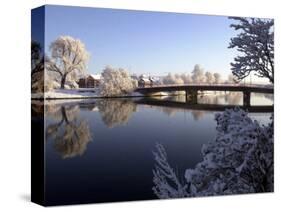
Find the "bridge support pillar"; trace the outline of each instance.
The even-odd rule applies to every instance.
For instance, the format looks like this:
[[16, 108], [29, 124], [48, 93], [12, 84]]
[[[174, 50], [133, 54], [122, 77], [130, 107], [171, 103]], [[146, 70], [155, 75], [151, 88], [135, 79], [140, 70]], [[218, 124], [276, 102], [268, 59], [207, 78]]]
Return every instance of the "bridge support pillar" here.
[[250, 106], [250, 102], [251, 94], [249, 91], [244, 91], [243, 94], [243, 106]]
[[186, 103], [189, 104], [197, 104], [197, 98], [198, 94], [197, 90], [187, 90], [185, 91], [185, 95]]

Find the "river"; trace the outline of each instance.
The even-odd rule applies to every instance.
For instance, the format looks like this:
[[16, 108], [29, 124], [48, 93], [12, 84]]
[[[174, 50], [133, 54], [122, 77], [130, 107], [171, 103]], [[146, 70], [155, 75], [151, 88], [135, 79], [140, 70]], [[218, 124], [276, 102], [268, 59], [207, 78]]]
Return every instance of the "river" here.
[[[176, 105], [170, 106], [165, 105], [165, 101], [183, 103], [185, 96], [179, 96], [146, 98], [142, 99], [138, 98], [75, 100], [51, 100], [44, 103], [37, 101], [32, 101], [32, 111], [33, 121], [39, 119], [45, 110], [45, 164], [46, 168], [45, 181], [46, 201], [50, 204], [69, 204], [95, 202], [104, 202], [138, 200], [157, 199], [152, 190], [153, 184], [153, 170], [155, 163], [152, 153], [155, 149], [155, 143], [161, 143], [166, 149], [170, 163], [175, 168], [179, 176], [183, 176], [185, 169], [192, 168], [202, 160], [201, 149], [203, 144], [213, 140], [216, 134], [216, 123], [213, 115], [221, 111], [220, 107], [209, 110], [203, 107], [181, 107]], [[201, 94], [198, 98], [198, 105], [243, 105], [242, 94], [236, 93]], [[254, 94], [251, 101], [251, 105], [273, 105], [273, 95]], [[250, 116], [264, 124], [269, 123], [270, 111], [250, 112]]]

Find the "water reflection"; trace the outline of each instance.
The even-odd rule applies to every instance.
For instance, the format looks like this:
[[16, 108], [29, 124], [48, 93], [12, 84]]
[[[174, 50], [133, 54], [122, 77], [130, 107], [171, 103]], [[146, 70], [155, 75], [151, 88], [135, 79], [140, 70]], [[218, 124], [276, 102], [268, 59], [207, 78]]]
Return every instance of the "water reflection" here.
[[[242, 105], [243, 95], [241, 92], [206, 92], [204, 93], [199, 93], [198, 96], [198, 104], [204, 104], [223, 105]], [[180, 95], [176, 96], [172, 96], [165, 99], [178, 102], [184, 102], [186, 101], [185, 97], [186, 99], [185, 95]]]
[[256, 93], [252, 93], [251, 96], [251, 104], [254, 105], [272, 105], [274, 100], [274, 95], [272, 94], [268, 94]]
[[[37, 101], [33, 101], [32, 108], [32, 115], [33, 117], [46, 115], [46, 131], [47, 141], [51, 140], [51, 141], [56, 152], [60, 154], [62, 158], [69, 158], [78, 156], [84, 154], [90, 141], [94, 140], [91, 136], [95, 133], [93, 127], [90, 127], [89, 122], [93, 121], [92, 113], [98, 113], [107, 128], [115, 128], [119, 126], [127, 125], [132, 116], [137, 110], [138, 107], [147, 107], [160, 111], [172, 118], [178, 113], [189, 113], [193, 117], [193, 121], [198, 121], [211, 112], [207, 110], [201, 109], [196, 107], [186, 108], [184, 103], [185, 99], [185, 95], [180, 95], [176, 96], [172, 96], [137, 99], [108, 99], [90, 100], [71, 102], [50, 101], [44, 106], [43, 102]], [[210, 104], [211, 105], [221, 104], [232, 105], [239, 105], [242, 100], [242, 93], [227, 93], [221, 92], [216, 95], [206, 94], [199, 96], [198, 105]], [[169, 101], [180, 102], [185, 107], [166, 105]], [[259, 98], [265, 98], [270, 99], [273, 95], [260, 95]], [[81, 116], [80, 111], [87, 111], [87, 117]], [[145, 100], [144, 105], [142, 105]]]
[[131, 117], [133, 112], [136, 112], [137, 108], [137, 106], [133, 101], [129, 100], [122, 100], [114, 99], [112, 100], [101, 100], [97, 101], [97, 106], [99, 110], [99, 112], [105, 125], [109, 128], [113, 128], [122, 125], [126, 125]]
[[172, 117], [176, 115], [178, 113], [182, 113], [187, 111], [190, 112], [193, 118], [193, 120], [197, 121], [204, 117], [204, 115], [208, 113], [207, 111], [199, 110], [191, 110], [176, 108], [169, 107], [153, 106], [149, 106], [152, 108], [156, 108], [158, 110], [162, 111], [162, 112], [170, 117]]
[[32, 101], [31, 110], [31, 115], [33, 119], [36, 118], [43, 118], [44, 116], [44, 105], [43, 101], [40, 101], [34, 100]]
[[[45, 126], [42, 120], [42, 128], [45, 127], [46, 141], [45, 145], [46, 159], [46, 185], [49, 201], [59, 201], [51, 198], [59, 196], [61, 201], [67, 202], [71, 200], [80, 201], [87, 199], [96, 202], [144, 199], [155, 199], [156, 197], [151, 189], [153, 185], [152, 178], [152, 170], [155, 165], [151, 153], [155, 147], [155, 141], [167, 147], [169, 157], [172, 159], [171, 164], [176, 164], [179, 176], [183, 176], [186, 169], [194, 168], [203, 159], [201, 153], [202, 145], [208, 142], [215, 137], [215, 125], [214, 116], [215, 110], [209, 110], [206, 106], [194, 105], [186, 105], [184, 101], [179, 104], [165, 104], [170, 101], [183, 101], [185, 97], [183, 95], [179, 97], [167, 97], [171, 100], [166, 101], [166, 97], [157, 99], [142, 98], [65, 100], [57, 100], [45, 101], [45, 104], [36, 102], [32, 105], [32, 115], [42, 114], [45, 119]], [[270, 114], [260, 113], [259, 120], [267, 120]], [[235, 95], [227, 98], [222, 97], [226, 101], [232, 101]], [[209, 102], [217, 102], [217, 100], [207, 100]], [[256, 113], [252, 114], [256, 119]]]
[[216, 95], [211, 94], [201, 95], [199, 99], [198, 98], [198, 103], [205, 104], [224, 105], [241, 105], [243, 104], [242, 100], [243, 96], [243, 94], [239, 92], [220, 92]]
[[274, 95], [272, 94], [264, 94], [263, 96], [267, 99], [273, 102], [274, 100]]
[[[214, 105], [242, 105], [242, 101], [243, 97], [242, 93], [238, 92], [218, 92], [217, 91], [215, 96], [214, 94], [215, 92], [205, 93], [200, 93], [198, 96], [198, 104], [204, 105], [203, 104], [209, 105], [207, 104]], [[162, 112], [170, 117], [172, 117], [177, 113], [179, 113], [187, 111], [191, 112], [192, 116], [193, 116], [193, 120], [197, 121], [204, 117], [207, 113], [210, 113], [206, 110], [192, 110], [185, 108], [169, 107], [158, 105], [160, 106], [149, 106], [152, 108], [157, 108], [157, 109], [162, 111]], [[174, 95], [172, 96], [158, 96], [152, 97], [149, 99], [154, 100], [158, 100], [160, 104], [161, 102], [162, 101], [164, 105], [166, 100], [167, 101], [182, 103], [185, 103], [186, 99], [185, 95]], [[150, 101], [145, 101], [148, 102]]]
[[[183, 110], [181, 109], [172, 108], [166, 107], [162, 107], [162, 112], [170, 117], [172, 117], [178, 112], [183, 112]], [[153, 109], [153, 106], [152, 107]]]
[[191, 112], [191, 113], [193, 117], [193, 120], [197, 121], [204, 117], [204, 116], [206, 113], [206, 111], [201, 111], [199, 110], [195, 111], [197, 110]]
[[[205, 92], [203, 93], [199, 93], [197, 97], [198, 104], [223, 105], [231, 105], [242, 106], [243, 104], [243, 93], [241, 92]], [[273, 94], [253, 93], [251, 95], [251, 105], [272, 105], [274, 97]], [[183, 103], [187, 101], [186, 100], [185, 94], [181, 94], [179, 95], [166, 96], [158, 97], [153, 97], [153, 99], [164, 100], [179, 102]]]
[[54, 149], [60, 154], [62, 158], [69, 158], [74, 157], [79, 155], [81, 156], [85, 151], [89, 142], [92, 140], [92, 135], [88, 124], [86, 120], [79, 118], [79, 112], [80, 110], [78, 105], [60, 106], [62, 105], [47, 105], [45, 111], [47, 116], [53, 119], [54, 123], [47, 124], [46, 131], [47, 141], [50, 136], [54, 143]]
[[[101, 116], [103, 123], [109, 128], [113, 128], [118, 126], [127, 124], [133, 112], [135, 112], [137, 108], [136, 104], [130, 100], [119, 100], [98, 100], [87, 103], [83, 102], [62, 104], [52, 101], [45, 105], [45, 114], [48, 119], [46, 123], [46, 131], [47, 141], [52, 140], [54, 149], [60, 154], [63, 159], [70, 158], [83, 155], [87, 148], [88, 143], [93, 140], [92, 135], [94, 134], [90, 128], [87, 120], [80, 115], [80, 110], [85, 110], [92, 112], [98, 111]], [[33, 110], [44, 112], [44, 106], [37, 104], [32, 105]]]

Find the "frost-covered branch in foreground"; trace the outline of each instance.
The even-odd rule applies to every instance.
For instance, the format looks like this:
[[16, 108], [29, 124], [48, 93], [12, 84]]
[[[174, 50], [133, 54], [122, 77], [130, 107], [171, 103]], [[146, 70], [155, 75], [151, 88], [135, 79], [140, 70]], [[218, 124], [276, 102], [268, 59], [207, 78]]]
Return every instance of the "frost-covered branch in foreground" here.
[[184, 182], [180, 182], [178, 177], [168, 163], [166, 151], [161, 144], [157, 144], [154, 154], [156, 162], [155, 168], [153, 171], [153, 180], [154, 184], [153, 191], [158, 198], [167, 198], [188, 197], [235, 194], [253, 193], [262, 192], [273, 192], [273, 119], [268, 126], [261, 126], [258, 122], [251, 119], [246, 112], [238, 108], [227, 110], [220, 114], [216, 114], [217, 128], [217, 132], [216, 139], [202, 147], [203, 161], [197, 164], [194, 169], [186, 169]]
[[155, 159], [157, 163], [154, 170], [153, 169], [153, 174], [154, 176], [153, 181], [155, 185], [153, 188], [154, 193], [160, 198], [178, 198], [187, 196], [188, 194], [185, 187], [179, 180], [174, 170], [169, 164], [167, 160], [167, 156], [166, 152], [164, 148], [161, 144], [156, 144], [157, 151], [153, 152]]

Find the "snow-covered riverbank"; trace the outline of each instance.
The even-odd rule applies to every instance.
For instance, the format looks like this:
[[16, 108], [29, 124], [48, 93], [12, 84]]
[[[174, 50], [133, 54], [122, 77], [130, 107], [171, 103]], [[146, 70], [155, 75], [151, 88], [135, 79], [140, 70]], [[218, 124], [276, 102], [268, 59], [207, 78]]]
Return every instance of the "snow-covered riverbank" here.
[[97, 91], [92, 89], [56, 89], [54, 90], [48, 91], [44, 93], [32, 93], [32, 98], [35, 99], [44, 99], [42, 98], [49, 99], [60, 99], [85, 98], [93, 98], [97, 97]]
[[[57, 89], [43, 93], [32, 93], [31, 97], [33, 98], [31, 99], [77, 99], [96, 98], [104, 98], [105, 96], [100, 95], [98, 89], [88, 89], [82, 88], [84, 89]], [[133, 92], [133, 93], [121, 96], [114, 96], [117, 97], [143, 97], [144, 95], [138, 92]], [[151, 95], [149, 96], [166, 96], [169, 94], [165, 92], [159, 92]]]

